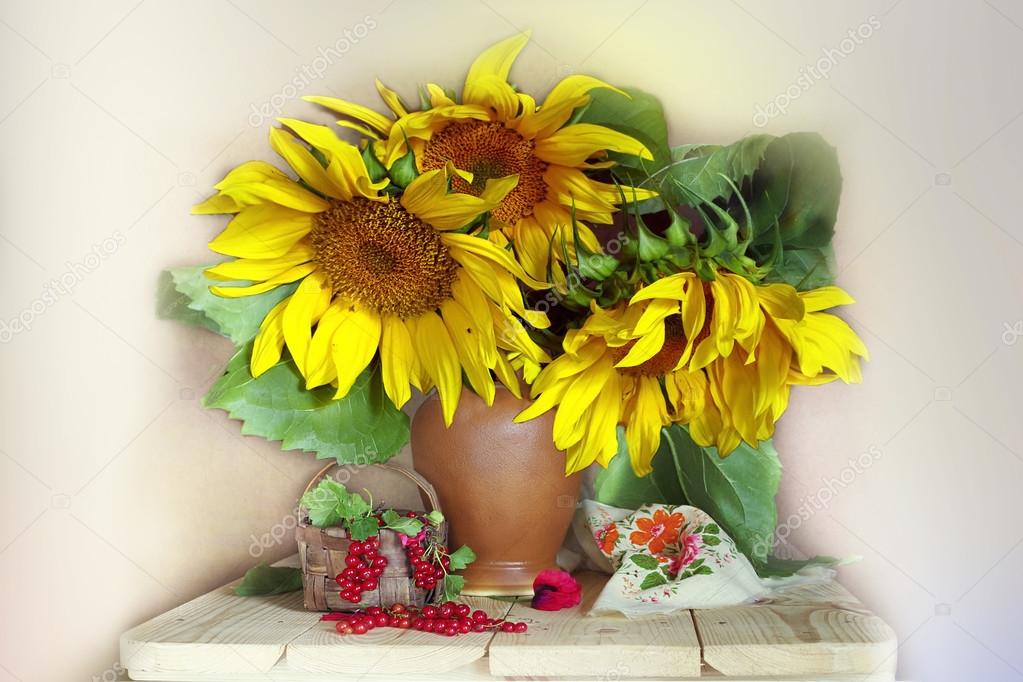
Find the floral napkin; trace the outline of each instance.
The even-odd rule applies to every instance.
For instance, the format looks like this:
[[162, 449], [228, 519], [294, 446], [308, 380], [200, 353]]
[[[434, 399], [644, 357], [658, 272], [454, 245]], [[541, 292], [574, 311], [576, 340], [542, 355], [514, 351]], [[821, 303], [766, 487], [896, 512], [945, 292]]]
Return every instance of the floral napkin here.
[[648, 504], [635, 511], [612, 507], [585, 499], [573, 525], [576, 536], [592, 567], [601, 568], [613, 574], [589, 613], [619, 612], [631, 616], [685, 609], [714, 608], [747, 602], [767, 595], [774, 589], [796, 583], [817, 582], [833, 575], [828, 573], [798, 576], [793, 581], [761, 580], [747, 558], [738, 551], [732, 539], [707, 513], [697, 507]]

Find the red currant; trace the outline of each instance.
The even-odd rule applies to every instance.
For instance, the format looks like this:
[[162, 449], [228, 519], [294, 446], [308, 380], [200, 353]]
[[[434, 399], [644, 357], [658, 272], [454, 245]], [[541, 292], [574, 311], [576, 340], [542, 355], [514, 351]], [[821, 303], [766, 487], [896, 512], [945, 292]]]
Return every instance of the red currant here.
[[501, 623], [500, 628], [501, 632], [514, 632], [516, 626], [512, 623], [506, 621]]

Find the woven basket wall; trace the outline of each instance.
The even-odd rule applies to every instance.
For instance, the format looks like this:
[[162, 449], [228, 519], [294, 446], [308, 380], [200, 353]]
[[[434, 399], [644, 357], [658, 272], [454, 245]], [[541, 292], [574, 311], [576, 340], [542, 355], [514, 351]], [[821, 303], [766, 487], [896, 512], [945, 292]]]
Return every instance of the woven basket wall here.
[[[399, 603], [423, 606], [432, 595], [428, 591], [415, 587], [412, 571], [398, 533], [381, 528], [379, 554], [387, 558], [388, 564], [379, 578], [377, 590], [364, 592], [361, 601], [357, 604], [341, 599], [335, 578], [346, 568], [345, 561], [351, 541], [343, 528], [334, 527], [321, 529], [311, 525], [306, 517], [297, 525], [296, 536], [303, 575], [304, 605], [306, 609], [318, 611], [351, 610], [375, 606], [388, 606]], [[424, 493], [431, 511], [440, 508], [430, 485], [416, 473], [400, 467], [383, 464], [375, 466], [396, 471], [415, 482]], [[333, 464], [319, 472], [306, 489], [310, 490], [333, 468]], [[442, 523], [440, 529], [442, 538], [446, 541], [446, 525]]]

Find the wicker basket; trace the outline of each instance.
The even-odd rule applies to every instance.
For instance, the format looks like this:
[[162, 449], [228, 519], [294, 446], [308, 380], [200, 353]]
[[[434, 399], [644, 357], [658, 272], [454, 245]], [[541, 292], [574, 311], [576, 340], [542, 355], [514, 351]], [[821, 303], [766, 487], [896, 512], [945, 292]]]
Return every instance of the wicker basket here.
[[[348, 610], [399, 603], [421, 606], [432, 596], [429, 591], [415, 587], [412, 570], [397, 532], [381, 528], [379, 538], [379, 553], [388, 559], [388, 564], [378, 581], [378, 589], [363, 593], [361, 601], [357, 604], [341, 599], [335, 577], [343, 571], [350, 541], [345, 530], [339, 527], [317, 528], [304, 516], [297, 525], [296, 536], [303, 575], [304, 605], [306, 609], [318, 611]], [[430, 511], [440, 510], [439, 502], [433, 489], [419, 474], [393, 464], [377, 464], [376, 467], [399, 473], [415, 483], [422, 492]], [[306, 492], [311, 491], [337, 464], [332, 464], [319, 471], [306, 487]], [[446, 539], [446, 524], [442, 523], [439, 529], [442, 539]]]

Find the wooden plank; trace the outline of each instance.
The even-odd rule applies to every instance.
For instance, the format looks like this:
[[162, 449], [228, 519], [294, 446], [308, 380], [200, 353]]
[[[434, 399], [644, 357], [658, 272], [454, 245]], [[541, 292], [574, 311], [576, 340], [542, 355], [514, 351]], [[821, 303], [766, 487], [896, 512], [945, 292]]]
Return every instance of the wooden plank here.
[[[416, 673], [438, 674], [462, 668], [485, 657], [493, 633], [472, 633], [449, 637], [425, 632], [387, 628], [375, 629], [364, 635], [339, 636], [333, 623], [323, 621], [287, 645], [286, 658], [289, 670], [317, 674], [393, 675]], [[467, 596], [459, 600], [470, 605], [472, 609], [482, 609], [494, 618], [504, 617], [510, 607], [511, 603], [488, 598]]]
[[584, 573], [576, 576], [583, 586], [584, 601], [580, 606], [555, 612], [537, 611], [524, 602], [515, 603], [508, 616], [510, 620], [528, 622], [530, 630], [521, 634], [497, 633], [491, 642], [489, 652], [491, 672], [494, 676], [614, 679], [652, 677], [698, 678], [701, 670], [700, 646], [689, 611], [653, 615], [639, 619], [628, 619], [623, 616], [586, 616], [607, 579], [604, 575]]
[[[190, 675], [186, 678], [147, 674], [129, 679], [141, 681], [168, 682], [338, 682], [340, 678], [335, 674], [310, 672], [293, 669], [286, 660], [281, 660], [269, 673], [237, 673], [228, 675], [212, 673]], [[439, 672], [424, 670], [407, 678], [419, 682], [469, 682], [492, 681], [496, 679], [490, 674], [487, 658], [480, 658], [466, 665], [451, 671]], [[394, 682], [395, 678], [393, 674], [385, 673], [370, 673], [351, 679]]]
[[318, 623], [320, 614], [303, 610], [301, 592], [268, 597], [236, 597], [229, 587], [223, 587], [172, 610], [125, 633], [120, 640], [120, 661], [134, 678], [141, 679], [148, 673], [163, 675], [162, 679], [206, 673], [267, 673], [285, 653], [286, 644]]
[[704, 662], [725, 677], [778, 676], [855, 676], [859, 679], [890, 680], [894, 678], [897, 643], [894, 631], [879, 618], [871, 613], [853, 596], [837, 583], [795, 587], [759, 603], [725, 608], [693, 611], [695, 623], [702, 643]]

